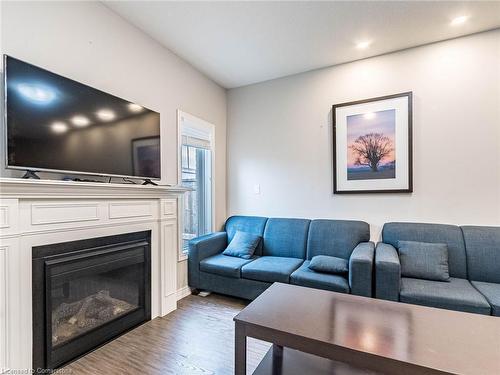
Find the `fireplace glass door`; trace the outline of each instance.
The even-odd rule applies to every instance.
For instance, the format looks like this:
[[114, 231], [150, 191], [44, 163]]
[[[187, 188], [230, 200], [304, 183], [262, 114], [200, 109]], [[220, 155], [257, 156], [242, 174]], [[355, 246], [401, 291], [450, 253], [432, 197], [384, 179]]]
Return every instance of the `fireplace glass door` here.
[[76, 271], [57, 275], [52, 275], [50, 280], [51, 288], [48, 298], [51, 309], [51, 339], [53, 348], [60, 345], [137, 309], [141, 306], [144, 296], [140, 294], [144, 280], [144, 271], [141, 263], [143, 259], [139, 256], [128, 260], [140, 262], [133, 264], [126, 264], [121, 260]]
[[[150, 251], [149, 238], [135, 238], [137, 234], [131, 234], [121, 238], [116, 235], [116, 243], [110, 243], [110, 237], [106, 237], [103, 245], [96, 239], [81, 241], [70, 243], [37, 248], [38, 256], [33, 258], [34, 322], [34, 345], [38, 342], [41, 346], [34, 347], [34, 368], [56, 368], [150, 318]], [[55, 250], [62, 249], [62, 253]]]

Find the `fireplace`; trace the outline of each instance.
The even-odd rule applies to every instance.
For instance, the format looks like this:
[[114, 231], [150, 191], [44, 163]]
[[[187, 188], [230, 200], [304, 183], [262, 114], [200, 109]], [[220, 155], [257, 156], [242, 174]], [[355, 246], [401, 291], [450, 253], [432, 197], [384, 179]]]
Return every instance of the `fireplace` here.
[[151, 237], [150, 231], [140, 232], [47, 245], [32, 248], [33, 296], [33, 368], [57, 368], [95, 348], [151, 318], [151, 279], [150, 275]]

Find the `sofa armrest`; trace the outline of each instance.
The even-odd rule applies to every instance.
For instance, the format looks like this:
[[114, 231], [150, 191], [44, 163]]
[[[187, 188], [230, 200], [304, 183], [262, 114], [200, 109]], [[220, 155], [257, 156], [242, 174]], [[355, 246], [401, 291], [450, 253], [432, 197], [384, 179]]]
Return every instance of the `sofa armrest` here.
[[200, 288], [199, 275], [199, 264], [203, 259], [222, 252], [227, 246], [227, 232], [216, 232], [195, 238], [189, 241], [188, 260], [188, 285], [193, 288]]
[[349, 262], [349, 283], [352, 294], [369, 297], [372, 297], [372, 274], [375, 246], [373, 242], [363, 242], [358, 244], [352, 253]]
[[401, 269], [399, 257], [397, 250], [392, 245], [381, 242], [377, 244], [375, 255], [375, 292], [376, 298], [395, 301], [399, 300], [400, 285], [401, 279]]

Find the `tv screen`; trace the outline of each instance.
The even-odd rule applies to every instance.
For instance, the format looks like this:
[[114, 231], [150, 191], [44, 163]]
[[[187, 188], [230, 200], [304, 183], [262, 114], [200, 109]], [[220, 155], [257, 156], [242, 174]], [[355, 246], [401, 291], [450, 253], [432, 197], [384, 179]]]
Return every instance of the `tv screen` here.
[[55, 171], [74, 174], [83, 174], [160, 179], [160, 117], [158, 113], [141, 106], [8, 56], [4, 56], [5, 93], [7, 140], [7, 168], [40, 171]]

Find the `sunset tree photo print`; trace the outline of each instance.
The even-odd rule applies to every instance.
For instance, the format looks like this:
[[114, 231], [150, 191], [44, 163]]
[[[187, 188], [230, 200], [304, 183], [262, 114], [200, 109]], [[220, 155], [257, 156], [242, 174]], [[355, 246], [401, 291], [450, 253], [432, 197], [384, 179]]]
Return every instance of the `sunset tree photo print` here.
[[347, 153], [347, 180], [353, 180], [382, 179], [388, 179], [395, 178], [396, 174], [395, 145], [395, 109], [380, 111], [347, 116], [347, 140], [348, 144]]

